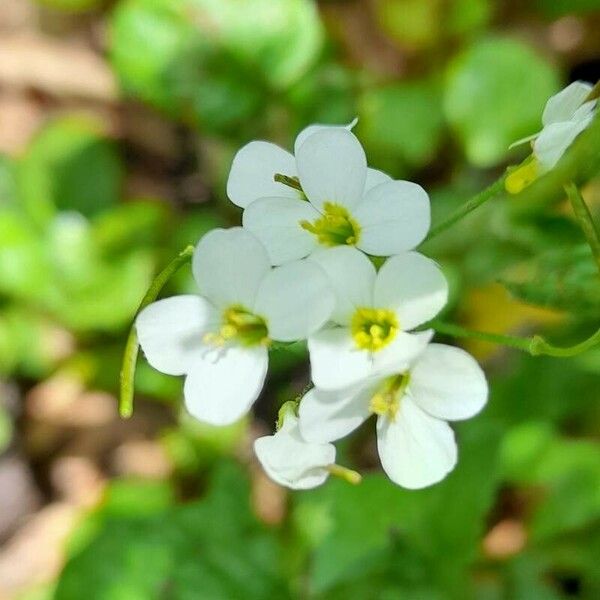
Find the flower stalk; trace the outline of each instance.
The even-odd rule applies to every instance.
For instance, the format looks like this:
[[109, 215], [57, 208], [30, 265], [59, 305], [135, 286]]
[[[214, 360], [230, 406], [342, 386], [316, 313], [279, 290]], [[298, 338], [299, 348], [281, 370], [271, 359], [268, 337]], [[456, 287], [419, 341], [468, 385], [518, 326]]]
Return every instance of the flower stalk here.
[[436, 332], [455, 337], [470, 338], [515, 348], [534, 356], [572, 357], [580, 354], [600, 343], [600, 329], [586, 339], [579, 343], [568, 347], [560, 347], [547, 342], [541, 335], [535, 335], [531, 337], [519, 337], [471, 330], [455, 324], [446, 323], [435, 321], [430, 325]]
[[503, 173], [498, 179], [489, 186], [468, 200], [462, 205], [449, 217], [431, 229], [425, 241], [430, 240], [451, 227], [457, 222], [485, 203], [492, 198], [505, 191], [505, 183], [506, 173]]
[[[135, 372], [139, 348], [139, 344], [135, 325], [132, 325], [127, 340], [124, 353], [120, 375], [119, 413], [122, 418], [129, 418], [133, 413], [134, 385]], [[155, 277], [143, 298], [136, 312], [136, 316], [144, 308], [155, 301], [162, 288], [179, 269], [191, 259], [195, 248], [190, 245], [182, 251]]]

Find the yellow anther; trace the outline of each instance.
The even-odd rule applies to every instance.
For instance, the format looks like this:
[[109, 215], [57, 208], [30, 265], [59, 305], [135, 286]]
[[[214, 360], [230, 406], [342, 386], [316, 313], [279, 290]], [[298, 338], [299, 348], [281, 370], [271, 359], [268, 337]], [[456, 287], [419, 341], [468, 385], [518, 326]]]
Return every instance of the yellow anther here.
[[505, 179], [505, 188], [507, 192], [514, 195], [520, 192], [536, 180], [540, 173], [540, 166], [536, 158], [532, 155], [519, 166], [509, 173]]
[[319, 244], [330, 247], [341, 245], [356, 245], [359, 239], [360, 233], [360, 226], [351, 216], [349, 212], [345, 207], [329, 202], [325, 202], [323, 206], [323, 213], [321, 217], [317, 219], [312, 223], [306, 220], [304, 220], [299, 223], [302, 228], [316, 236]]
[[409, 373], [402, 374], [393, 376], [385, 380], [371, 398], [369, 405], [370, 412], [379, 416], [384, 416], [394, 421], [400, 407], [400, 403], [403, 396], [409, 383], [410, 377]]
[[375, 351], [379, 350], [391, 342], [395, 337], [399, 329], [398, 319], [393, 311], [385, 309], [364, 308], [364, 307], [356, 310], [351, 320], [351, 330], [354, 341], [357, 347], [364, 350]]
[[203, 337], [203, 342], [216, 346], [222, 346], [229, 341], [234, 340], [245, 346], [260, 345], [269, 345], [270, 343], [266, 321], [261, 317], [249, 311], [242, 306], [238, 305], [232, 305], [223, 312], [222, 323], [217, 333], [212, 332], [206, 333]]

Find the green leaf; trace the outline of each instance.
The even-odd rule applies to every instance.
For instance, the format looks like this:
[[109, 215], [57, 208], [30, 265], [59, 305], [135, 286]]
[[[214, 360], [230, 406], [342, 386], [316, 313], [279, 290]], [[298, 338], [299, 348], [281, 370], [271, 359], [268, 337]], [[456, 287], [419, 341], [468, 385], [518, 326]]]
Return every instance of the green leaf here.
[[88, 217], [98, 214], [115, 204], [119, 199], [123, 174], [121, 164], [114, 145], [104, 137], [95, 121], [81, 117], [67, 117], [55, 121], [46, 126], [34, 139], [19, 164], [17, 176], [19, 197], [32, 218], [37, 224], [46, 224], [57, 211], [76, 211]]
[[266, 598], [289, 598], [289, 593], [279, 571], [279, 549], [272, 534], [257, 522], [250, 512], [248, 504], [249, 489], [247, 481], [239, 469], [224, 463], [214, 476], [209, 494], [200, 501], [181, 506], [174, 506], [164, 500], [159, 489], [159, 502], [152, 505], [151, 510], [142, 510], [147, 492], [144, 487], [119, 484], [117, 511], [113, 490], [106, 505], [90, 518], [94, 526], [89, 528], [89, 521], [81, 525], [88, 530], [73, 548], [57, 586], [55, 600], [79, 600], [83, 589], [90, 600], [161, 600], [167, 597], [174, 600], [190, 600], [200, 597], [213, 600], [239, 598], [262, 600]]
[[112, 25], [112, 61], [126, 91], [164, 110], [173, 116], [196, 124], [211, 132], [239, 133], [239, 127], [248, 127], [248, 122], [258, 115], [274, 91], [288, 87], [302, 76], [315, 61], [320, 50], [322, 33], [314, 4], [307, 0], [247, 0], [242, 11], [237, 0], [127, 0], [119, 5], [114, 14]]
[[301, 497], [294, 517], [301, 534], [315, 546], [311, 581], [316, 592], [322, 592], [343, 582], [351, 582], [375, 574], [392, 554], [402, 548], [400, 564], [395, 564], [404, 585], [419, 586], [431, 589], [432, 585], [444, 589], [463, 589], [468, 566], [476, 555], [479, 541], [496, 487], [495, 462], [499, 431], [495, 424], [481, 422], [465, 426], [459, 439], [461, 458], [455, 470], [441, 483], [426, 489], [416, 491], [404, 490], [394, 485], [382, 474], [366, 476], [361, 484], [354, 487], [340, 481], [332, 481], [309, 496]]
[[588, 246], [583, 244], [569, 248], [561, 247], [541, 254], [530, 261], [519, 265], [517, 274], [507, 274], [501, 278], [502, 282], [513, 295], [526, 302], [550, 308], [571, 311], [579, 317], [587, 315], [596, 317], [600, 308], [600, 283], [598, 279], [597, 267]]
[[425, 80], [390, 85], [380, 88], [371, 89], [364, 93], [360, 101], [358, 131], [360, 137], [365, 145], [372, 164], [393, 172], [398, 171], [398, 162], [406, 169], [422, 167], [434, 157], [439, 146], [443, 130], [443, 119], [439, 86], [435, 82]]
[[541, 128], [541, 116], [546, 100], [557, 91], [559, 83], [557, 70], [528, 46], [511, 38], [493, 37], [477, 42], [457, 56], [450, 65], [445, 92], [444, 105], [446, 117], [456, 133], [469, 160], [479, 166], [492, 166], [506, 156], [510, 144], [520, 138], [536, 132]]

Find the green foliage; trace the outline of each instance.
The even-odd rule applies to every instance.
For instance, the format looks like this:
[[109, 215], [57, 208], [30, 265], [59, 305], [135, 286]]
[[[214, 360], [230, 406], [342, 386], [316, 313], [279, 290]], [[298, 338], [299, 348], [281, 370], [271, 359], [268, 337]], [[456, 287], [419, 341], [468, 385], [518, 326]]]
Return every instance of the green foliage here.
[[496, 487], [495, 466], [499, 430], [493, 423], [480, 424], [477, 430], [465, 428], [460, 437], [461, 460], [456, 470], [442, 483], [426, 490], [410, 491], [391, 486], [384, 475], [368, 475], [359, 486], [353, 487], [341, 481], [332, 481], [325, 487], [302, 499], [295, 511], [296, 522], [301, 534], [315, 546], [311, 579], [314, 590], [320, 593], [340, 585], [347, 590], [365, 580], [385, 573], [406, 594], [427, 593], [442, 599], [444, 592], [464, 590], [466, 569], [476, 555], [477, 544]]
[[571, 311], [578, 316], [597, 315], [600, 308], [600, 287], [598, 283], [597, 267], [588, 246], [582, 245], [574, 247], [554, 249], [541, 254], [527, 263], [519, 266], [519, 277], [507, 275], [503, 278], [503, 282], [514, 295], [526, 302], [556, 309]]
[[426, 165], [435, 155], [439, 147], [443, 130], [440, 87], [434, 81], [420, 80], [415, 82], [400, 83], [368, 90], [360, 100], [358, 132], [365, 145], [372, 164], [392, 172], [402, 172]]
[[541, 112], [548, 97], [557, 91], [559, 80], [557, 71], [528, 46], [511, 38], [493, 37], [477, 42], [458, 55], [450, 65], [444, 103], [446, 117], [454, 129], [469, 160], [479, 166], [496, 165], [507, 153], [509, 145], [520, 138], [538, 131], [541, 126]]
[[286, 88], [298, 80], [313, 64], [319, 53], [322, 41], [322, 33], [314, 4], [308, 0], [252, 0], [244, 5], [244, 11], [239, 10], [239, 3], [234, 0], [219, 2], [212, 0], [128, 0], [119, 6], [113, 18], [112, 53], [113, 64], [126, 90], [176, 117], [194, 123], [211, 132], [230, 132], [256, 117], [270, 94]]
[[72, 117], [54, 121], [38, 134], [20, 163], [18, 169], [18, 184], [21, 201], [37, 224], [46, 224], [58, 210], [74, 210], [88, 217], [96, 216], [118, 202], [122, 180], [122, 167], [114, 146], [100, 133], [98, 124], [88, 119]]
[[165, 484], [149, 486], [122, 482], [111, 490], [104, 505], [85, 523], [79, 540], [75, 539], [70, 556], [55, 593], [55, 600], [79, 600], [83, 588], [90, 600], [148, 600], [168, 597], [174, 600], [185, 600], [200, 597], [224, 600], [237, 597], [261, 599], [290, 597], [278, 571], [279, 559], [274, 535], [256, 522], [247, 505], [248, 487], [241, 470], [224, 463], [214, 476], [209, 493], [202, 500], [178, 507], [171, 502]]

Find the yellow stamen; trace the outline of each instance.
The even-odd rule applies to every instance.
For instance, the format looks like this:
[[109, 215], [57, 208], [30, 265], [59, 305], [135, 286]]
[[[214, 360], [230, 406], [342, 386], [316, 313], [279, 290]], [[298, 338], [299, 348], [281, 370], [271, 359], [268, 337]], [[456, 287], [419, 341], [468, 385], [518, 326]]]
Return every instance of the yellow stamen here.
[[401, 400], [408, 386], [410, 378], [409, 373], [405, 373], [399, 375], [393, 376], [385, 380], [370, 400], [369, 409], [371, 413], [381, 416], [385, 416], [394, 421], [400, 406]]
[[341, 245], [356, 245], [359, 239], [360, 233], [360, 226], [352, 217], [347, 209], [340, 205], [326, 201], [323, 206], [323, 213], [321, 217], [317, 219], [312, 223], [306, 220], [300, 221], [300, 226], [316, 236], [319, 244], [329, 247]]
[[395, 337], [399, 329], [398, 319], [393, 311], [386, 309], [380, 309], [361, 307], [356, 310], [351, 320], [351, 330], [353, 338], [357, 347], [364, 350], [377, 351], [381, 349], [391, 342]]
[[266, 321], [260, 316], [254, 314], [240, 305], [232, 305], [223, 312], [222, 323], [218, 333], [212, 332], [206, 333], [203, 337], [203, 342], [216, 346], [223, 346], [229, 341], [235, 340], [244, 346], [263, 345], [269, 345], [270, 343]]

